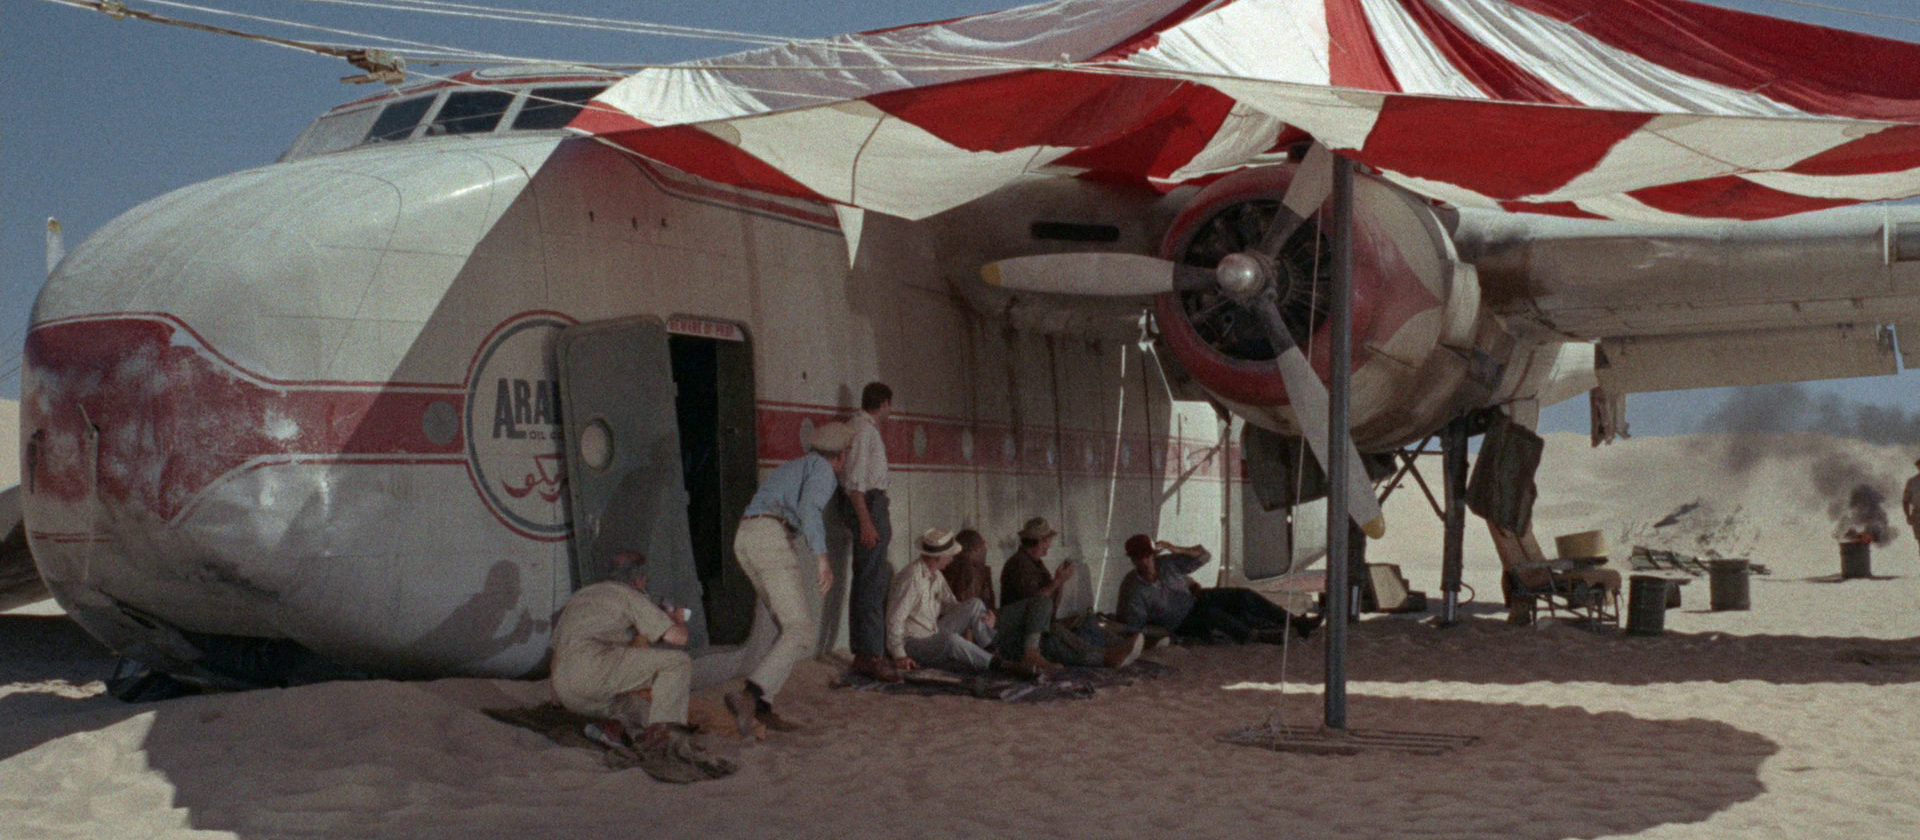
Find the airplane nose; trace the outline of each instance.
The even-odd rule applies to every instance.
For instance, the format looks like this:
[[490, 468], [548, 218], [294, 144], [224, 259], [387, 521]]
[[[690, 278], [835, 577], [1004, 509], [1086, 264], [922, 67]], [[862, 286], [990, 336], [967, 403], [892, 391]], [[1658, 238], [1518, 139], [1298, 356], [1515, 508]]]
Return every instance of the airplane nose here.
[[297, 580], [302, 562], [338, 549], [342, 532], [380, 527], [388, 493], [335, 493], [339, 479], [317, 467], [357, 459], [437, 459], [458, 464], [463, 451], [456, 422], [464, 360], [417, 359], [412, 347], [480, 242], [519, 194], [541, 158], [440, 149], [379, 149], [278, 164], [191, 186], [149, 201], [114, 220], [70, 252], [37, 300], [24, 362], [22, 422], [28, 460], [26, 509], [43, 575], [59, 594], [142, 592], [144, 604], [166, 603], [169, 589], [183, 593], [166, 620], [215, 632], [272, 636], [273, 606]]

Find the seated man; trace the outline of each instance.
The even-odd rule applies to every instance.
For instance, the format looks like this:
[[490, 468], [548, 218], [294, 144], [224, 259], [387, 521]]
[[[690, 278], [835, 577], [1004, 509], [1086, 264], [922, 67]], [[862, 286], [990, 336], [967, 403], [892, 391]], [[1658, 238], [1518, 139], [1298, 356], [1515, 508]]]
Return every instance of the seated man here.
[[960, 671], [982, 671], [1001, 664], [998, 658], [984, 647], [993, 640], [993, 615], [978, 598], [956, 599], [942, 572], [962, 550], [953, 534], [935, 527], [924, 532], [918, 540], [919, 557], [896, 577], [890, 594], [886, 616], [886, 649], [897, 670], [905, 671], [927, 666]]
[[1251, 590], [1240, 588], [1204, 589], [1187, 576], [1211, 560], [1210, 554], [1203, 546], [1174, 546], [1164, 541], [1156, 542], [1143, 533], [1129, 537], [1124, 547], [1135, 568], [1122, 580], [1119, 616], [1131, 630], [1141, 631], [1148, 625], [1158, 625], [1177, 635], [1209, 639], [1216, 630], [1239, 642], [1249, 641], [1266, 631], [1283, 631], [1290, 626], [1304, 639], [1319, 625], [1321, 619], [1296, 617]]
[[1001, 575], [1001, 609], [997, 619], [996, 635], [1002, 659], [1048, 670], [1055, 663], [1067, 665], [1121, 667], [1132, 662], [1143, 648], [1145, 638], [1138, 633], [1129, 633], [1109, 644], [1091, 620], [1077, 630], [1054, 621], [1063, 586], [1072, 578], [1076, 567], [1064, 559], [1056, 571], [1048, 572], [1042, 561], [1058, 534], [1043, 517], [1030, 519], [1018, 534], [1020, 549], [1006, 562]]
[[960, 553], [942, 571], [955, 598], [961, 602], [977, 598], [984, 605], [991, 607], [997, 603], [991, 571], [986, 564], [987, 544], [980, 532], [969, 527], [959, 532], [954, 538], [960, 547]]
[[[585, 726], [588, 739], [614, 750], [632, 746], [640, 755], [642, 768], [658, 779], [682, 783], [730, 775], [735, 769], [731, 762], [708, 755], [694, 739], [693, 730], [686, 725], [691, 664], [686, 652], [644, 645], [648, 642], [679, 646], [688, 642], [688, 629], [681, 614], [668, 615], [647, 597], [644, 557], [634, 552], [619, 552], [604, 580], [576, 591], [565, 604], [552, 634], [552, 686], [558, 700], [569, 712], [600, 719]], [[651, 694], [650, 700], [640, 697], [643, 690]], [[640, 733], [629, 740], [628, 731]]]

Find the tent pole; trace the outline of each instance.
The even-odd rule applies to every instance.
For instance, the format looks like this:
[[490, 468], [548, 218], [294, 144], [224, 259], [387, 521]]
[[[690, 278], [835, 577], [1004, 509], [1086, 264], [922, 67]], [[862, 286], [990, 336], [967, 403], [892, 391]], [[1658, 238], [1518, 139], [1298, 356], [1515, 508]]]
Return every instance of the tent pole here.
[[1326, 648], [1324, 708], [1326, 729], [1346, 730], [1346, 653], [1349, 617], [1353, 606], [1350, 594], [1350, 540], [1356, 536], [1350, 521], [1345, 489], [1348, 485], [1349, 411], [1351, 368], [1351, 303], [1353, 164], [1346, 157], [1336, 155], [1333, 162], [1332, 214], [1331, 361], [1326, 470], [1328, 480]]

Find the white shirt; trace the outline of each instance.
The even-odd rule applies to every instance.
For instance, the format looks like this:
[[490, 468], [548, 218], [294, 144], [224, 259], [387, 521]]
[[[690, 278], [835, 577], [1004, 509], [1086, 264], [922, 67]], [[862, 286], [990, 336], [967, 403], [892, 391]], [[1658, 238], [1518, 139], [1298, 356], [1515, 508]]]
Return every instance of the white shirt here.
[[887, 454], [884, 442], [872, 416], [862, 410], [852, 418], [853, 436], [847, 452], [843, 471], [842, 486], [848, 493], [860, 493], [870, 490], [888, 491], [889, 487]]
[[890, 597], [887, 618], [886, 646], [889, 655], [896, 659], [905, 657], [905, 640], [924, 638], [939, 633], [938, 623], [943, 607], [956, 603], [956, 599], [943, 575], [917, 558], [896, 577]]

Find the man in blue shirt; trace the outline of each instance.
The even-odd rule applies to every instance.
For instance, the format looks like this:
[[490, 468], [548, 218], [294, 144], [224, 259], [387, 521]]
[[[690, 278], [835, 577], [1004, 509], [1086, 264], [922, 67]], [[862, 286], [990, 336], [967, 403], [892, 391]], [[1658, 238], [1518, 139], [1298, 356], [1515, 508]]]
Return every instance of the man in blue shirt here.
[[[853, 430], [846, 423], [830, 422], [816, 429], [807, 454], [782, 465], [767, 476], [746, 508], [734, 541], [735, 556], [779, 629], [774, 643], [749, 674], [743, 690], [726, 695], [725, 702], [744, 738], [752, 735], [756, 721], [774, 731], [793, 731], [798, 725], [774, 712], [772, 704], [796, 664], [814, 655], [820, 624], [820, 601], [832, 584], [822, 511], [833, 497]], [[806, 592], [803, 570], [809, 559], [817, 565], [816, 592]]]
[[1120, 592], [1120, 617], [1134, 632], [1155, 624], [1176, 635], [1208, 639], [1217, 631], [1241, 643], [1291, 627], [1304, 639], [1319, 625], [1321, 619], [1296, 617], [1249, 589], [1228, 587], [1205, 589], [1188, 576], [1211, 560], [1210, 553], [1201, 545], [1177, 546], [1138, 533], [1127, 540], [1125, 549], [1135, 568], [1123, 580]]

